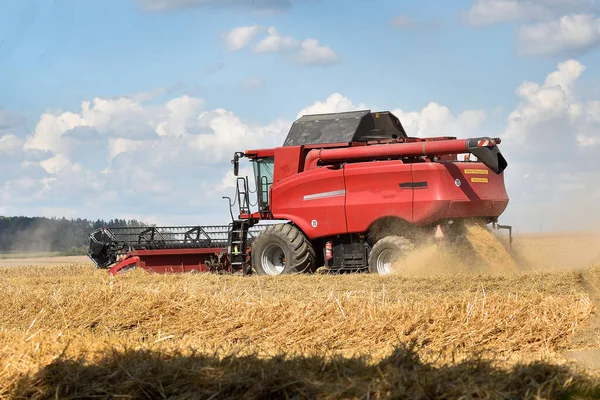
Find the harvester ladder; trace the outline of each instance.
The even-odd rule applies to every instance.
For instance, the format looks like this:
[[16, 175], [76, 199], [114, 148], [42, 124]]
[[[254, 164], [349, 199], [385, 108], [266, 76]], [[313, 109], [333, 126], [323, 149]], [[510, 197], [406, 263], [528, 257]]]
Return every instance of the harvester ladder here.
[[250, 205], [248, 178], [246, 177], [238, 177], [236, 181], [236, 190], [239, 209], [240, 214], [251, 214]]
[[241, 269], [243, 275], [247, 275], [249, 271], [246, 261], [247, 240], [248, 234], [248, 230], [250, 226], [249, 222], [245, 220], [236, 220], [229, 225], [228, 252], [230, 256], [230, 261], [232, 272], [240, 271]]

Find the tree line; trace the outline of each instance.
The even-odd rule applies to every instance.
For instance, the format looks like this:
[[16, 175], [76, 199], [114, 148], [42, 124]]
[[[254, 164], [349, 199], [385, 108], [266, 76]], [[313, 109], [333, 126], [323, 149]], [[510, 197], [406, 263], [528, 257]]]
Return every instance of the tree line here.
[[0, 253], [35, 252], [59, 252], [67, 254], [87, 254], [88, 239], [91, 232], [102, 227], [142, 227], [148, 225], [134, 219], [113, 219], [106, 221], [101, 219], [91, 220], [79, 218], [75, 219], [36, 217], [6, 217], [0, 216]]

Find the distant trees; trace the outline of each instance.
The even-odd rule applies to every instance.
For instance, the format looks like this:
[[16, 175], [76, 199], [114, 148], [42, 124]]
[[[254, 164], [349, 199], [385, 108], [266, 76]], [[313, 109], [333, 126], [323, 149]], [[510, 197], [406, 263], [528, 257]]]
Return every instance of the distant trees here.
[[107, 221], [99, 219], [94, 221], [80, 218], [75, 219], [35, 217], [6, 217], [0, 216], [0, 253], [17, 252], [66, 252], [74, 254], [84, 254], [87, 249], [89, 234], [94, 230], [104, 227], [142, 227], [148, 225], [136, 220], [114, 219]]

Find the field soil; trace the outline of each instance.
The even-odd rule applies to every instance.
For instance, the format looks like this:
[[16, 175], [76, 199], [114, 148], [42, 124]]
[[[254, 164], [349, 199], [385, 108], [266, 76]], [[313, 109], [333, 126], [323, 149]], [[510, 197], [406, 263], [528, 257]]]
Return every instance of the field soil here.
[[[554, 235], [517, 235], [513, 250], [491, 252], [480, 243], [473, 246], [480, 259], [487, 257], [485, 265], [469, 265], [459, 255], [422, 247], [411, 259], [409, 268], [393, 276], [381, 277], [367, 274], [264, 277], [237, 277], [202, 274], [156, 275], [134, 270], [113, 279], [84, 259], [82, 264], [71, 258], [65, 263], [22, 260], [0, 268], [0, 397], [7, 398], [333, 398], [371, 399], [392, 398], [430, 399], [435, 398], [600, 398], [600, 372], [595, 361], [600, 348], [597, 311], [600, 282], [600, 234], [563, 233]], [[490, 238], [484, 233], [481, 242]]]

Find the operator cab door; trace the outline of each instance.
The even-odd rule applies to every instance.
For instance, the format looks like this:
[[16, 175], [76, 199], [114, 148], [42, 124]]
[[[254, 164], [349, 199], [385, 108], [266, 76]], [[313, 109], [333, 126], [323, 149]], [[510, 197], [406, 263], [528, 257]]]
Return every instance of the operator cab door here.
[[413, 222], [413, 182], [411, 170], [411, 164], [405, 164], [399, 161], [384, 161], [344, 164], [344, 170], [346, 193], [346, 212], [348, 231], [354, 233], [366, 232], [371, 224], [380, 217], [395, 216], [409, 222]]
[[257, 196], [257, 204], [259, 212], [268, 212], [270, 209], [270, 189], [273, 182], [274, 161], [274, 157], [262, 157], [252, 161], [254, 172]]

